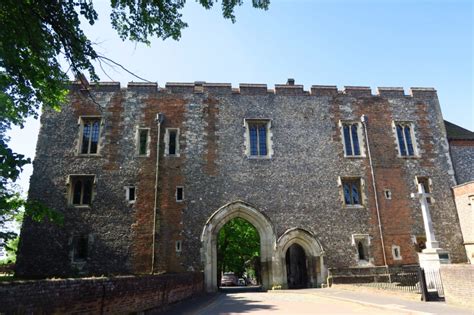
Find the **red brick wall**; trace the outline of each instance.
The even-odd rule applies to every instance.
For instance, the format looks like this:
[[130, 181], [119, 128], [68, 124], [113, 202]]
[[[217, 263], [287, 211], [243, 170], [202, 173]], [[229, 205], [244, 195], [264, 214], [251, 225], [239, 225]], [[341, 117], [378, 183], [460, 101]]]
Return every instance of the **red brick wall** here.
[[0, 313], [27, 314], [31, 313], [46, 314], [53, 313], [62, 314], [81, 313], [100, 314], [124, 314], [141, 311], [162, 309], [168, 305], [190, 297], [203, 292], [203, 273], [181, 273], [181, 274], [138, 276], [127, 276], [112, 278], [95, 278], [25, 281], [18, 281], [0, 284]]

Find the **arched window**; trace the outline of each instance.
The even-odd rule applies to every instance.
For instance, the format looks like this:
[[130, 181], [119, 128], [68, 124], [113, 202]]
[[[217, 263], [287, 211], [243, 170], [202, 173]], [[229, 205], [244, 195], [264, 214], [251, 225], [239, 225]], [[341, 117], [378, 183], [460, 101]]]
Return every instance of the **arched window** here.
[[398, 142], [399, 152], [401, 156], [415, 156], [415, 148], [413, 138], [413, 127], [411, 123], [401, 122], [396, 124], [396, 130], [397, 138]]
[[71, 176], [71, 185], [72, 183], [71, 192], [71, 199], [70, 203], [76, 206], [87, 205], [91, 205], [92, 201], [92, 192], [93, 188], [94, 176]]
[[348, 156], [360, 156], [361, 154], [359, 141], [359, 137], [358, 133], [359, 123], [343, 123], [342, 126], [343, 135], [344, 141], [345, 155]]
[[99, 137], [100, 133], [100, 118], [93, 117], [95, 118], [87, 118], [81, 119], [81, 127], [82, 133], [81, 144], [80, 148], [81, 148], [80, 154], [97, 154], [98, 150]]

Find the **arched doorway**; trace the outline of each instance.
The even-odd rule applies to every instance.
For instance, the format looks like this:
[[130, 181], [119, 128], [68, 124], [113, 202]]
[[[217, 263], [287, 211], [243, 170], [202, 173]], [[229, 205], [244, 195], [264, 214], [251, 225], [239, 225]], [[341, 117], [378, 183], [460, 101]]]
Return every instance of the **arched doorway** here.
[[228, 221], [221, 229], [218, 233], [217, 242], [217, 256], [218, 286], [223, 287], [240, 285], [239, 286], [251, 284], [254, 285], [261, 285], [260, 258], [260, 240], [259, 233], [253, 225], [239, 216]]
[[281, 271], [274, 274], [274, 281], [279, 282], [283, 285], [290, 288], [290, 283], [293, 288], [301, 287], [318, 287], [325, 281], [327, 274], [327, 270], [324, 264], [324, 252], [322, 246], [313, 233], [300, 228], [293, 228], [288, 230], [278, 238], [276, 251], [278, 267]]
[[287, 249], [285, 257], [287, 274], [287, 284], [289, 289], [293, 289], [304, 288], [308, 287], [307, 262], [305, 252], [303, 248], [299, 244], [294, 243]]
[[207, 292], [213, 292], [217, 290], [218, 279], [217, 274], [217, 239], [218, 233], [226, 223], [235, 218], [241, 218], [247, 221], [255, 227], [259, 234], [260, 240], [260, 269], [263, 287], [268, 289], [272, 281], [272, 257], [274, 248], [276, 241], [274, 230], [271, 223], [267, 217], [250, 205], [241, 201], [237, 201], [228, 204], [222, 207], [213, 213], [205, 224], [201, 237], [201, 256], [204, 266], [205, 287]]

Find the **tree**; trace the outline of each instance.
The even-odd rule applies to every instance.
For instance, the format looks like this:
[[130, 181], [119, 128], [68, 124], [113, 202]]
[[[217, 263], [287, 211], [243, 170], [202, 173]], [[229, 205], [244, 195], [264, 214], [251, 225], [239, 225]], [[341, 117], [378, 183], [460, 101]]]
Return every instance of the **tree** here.
[[[28, 215], [34, 215], [36, 219], [53, 216], [54, 212], [36, 203], [24, 201], [10, 186], [17, 179], [24, 165], [31, 162], [22, 155], [15, 153], [9, 148], [6, 133], [13, 125], [22, 125], [28, 116], [39, 117], [39, 107], [52, 108], [59, 111], [67, 96], [66, 82], [70, 71], [75, 77], [82, 77], [82, 73], [88, 73], [92, 81], [99, 81], [93, 63], [113, 62], [108, 58], [97, 53], [92, 42], [88, 39], [80, 27], [80, 16], [84, 17], [91, 26], [99, 18], [91, 0], [1, 0], [0, 5], [0, 232], [0, 237], [5, 243], [15, 235], [10, 232], [3, 232], [2, 225], [13, 215], [25, 207]], [[112, 26], [122, 39], [148, 44], [150, 37], [180, 39], [182, 29], [188, 26], [182, 19], [181, 11], [185, 4], [186, 0], [111, 0], [112, 11], [111, 16]], [[234, 11], [235, 7], [242, 5], [243, 0], [221, 0], [223, 17], [235, 21]], [[251, 0], [255, 8], [268, 9], [269, 0]], [[216, 0], [197, 0], [204, 8], [209, 9], [215, 4]], [[59, 60], [65, 60], [70, 68], [63, 69]]]
[[252, 262], [258, 259], [260, 251], [260, 240], [259, 235], [255, 227], [245, 220], [240, 218], [236, 218], [231, 220], [220, 229], [218, 236], [217, 252], [218, 258], [218, 269], [219, 275], [223, 272], [233, 272], [240, 278], [247, 269], [251, 269], [255, 271], [253, 266], [251, 266]]
[[16, 252], [18, 248], [19, 238], [19, 236], [18, 236], [8, 241], [6, 248], [6, 258], [5, 258], [2, 260], [0, 260], [0, 265], [5, 264], [11, 264], [16, 262]]

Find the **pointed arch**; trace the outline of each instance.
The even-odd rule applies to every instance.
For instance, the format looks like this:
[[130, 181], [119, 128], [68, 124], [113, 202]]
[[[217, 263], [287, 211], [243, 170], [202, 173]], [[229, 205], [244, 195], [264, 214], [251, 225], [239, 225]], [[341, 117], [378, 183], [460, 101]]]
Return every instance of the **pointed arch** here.
[[[277, 245], [277, 256], [281, 264], [281, 274], [284, 278], [287, 273], [286, 263], [282, 263], [285, 259], [288, 248], [294, 244], [300, 245], [303, 249], [305, 253], [307, 261], [308, 283], [309, 287], [316, 287], [322, 283], [326, 273], [323, 260], [324, 250], [322, 245], [314, 234], [311, 232], [301, 228], [293, 228], [287, 230], [278, 238]], [[286, 283], [285, 279], [281, 279], [281, 283]], [[318, 274], [318, 269], [319, 271], [319, 277]]]
[[224, 225], [231, 220], [238, 217], [244, 219], [254, 226], [258, 232], [260, 237], [260, 247], [262, 280], [264, 288], [268, 288], [271, 282], [272, 257], [276, 239], [273, 227], [268, 217], [249, 204], [239, 200], [226, 204], [220, 208], [211, 215], [204, 226], [201, 236], [201, 258], [204, 265], [205, 287], [208, 292], [212, 292], [217, 290], [217, 234]]

